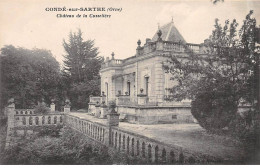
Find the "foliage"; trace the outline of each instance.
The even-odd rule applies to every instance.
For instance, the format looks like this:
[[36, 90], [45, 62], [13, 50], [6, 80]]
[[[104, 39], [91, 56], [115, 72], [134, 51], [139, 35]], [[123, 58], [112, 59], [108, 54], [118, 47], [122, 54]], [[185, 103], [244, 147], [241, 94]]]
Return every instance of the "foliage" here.
[[76, 107], [78, 109], [82, 108], [86, 108], [88, 106], [89, 98], [90, 95], [96, 95], [100, 94], [100, 79], [96, 77], [95, 79], [88, 81], [79, 83], [75, 83], [71, 85], [70, 92], [71, 102], [74, 108]]
[[0, 151], [3, 151], [5, 146], [6, 139], [7, 125], [7, 118], [1, 118], [0, 121]]
[[[171, 99], [179, 101], [188, 98], [194, 101], [193, 114], [200, 124], [208, 129], [215, 129], [220, 128], [221, 121], [224, 127], [234, 116], [234, 110], [242, 99], [253, 104], [252, 102], [257, 99], [257, 89], [259, 85], [259, 78], [255, 77], [258, 71], [257, 66], [259, 63], [259, 48], [255, 47], [256, 38], [255, 38], [256, 22], [254, 18], [252, 20], [251, 16], [253, 12], [251, 10], [244, 22], [239, 32], [237, 30], [238, 24], [235, 19], [230, 23], [228, 19], [223, 27], [216, 18], [215, 27], [211, 36], [203, 43], [203, 54], [194, 52], [185, 44], [183, 44], [187, 56], [183, 59], [173, 54], [170, 55], [168, 60], [163, 66], [167, 72], [172, 74], [172, 79], [178, 82], [178, 84], [168, 90], [173, 94]], [[220, 110], [212, 109], [209, 107], [214, 107], [218, 104], [219, 108], [227, 112], [222, 112], [226, 116], [217, 115], [212, 113], [220, 113]], [[215, 125], [210, 122], [217, 120], [219, 123]], [[210, 94], [217, 95], [222, 95], [219, 97], [215, 96], [215, 98]], [[223, 95], [223, 91], [229, 93]]]
[[65, 129], [62, 133], [61, 137], [38, 136], [33, 139], [27, 139], [22, 140], [17, 144], [11, 147], [7, 150], [1, 155], [3, 164], [70, 164], [68, 165], [77, 164], [111, 164], [111, 162], [107, 152], [107, 149], [105, 148], [99, 151], [93, 148], [90, 144], [88, 140], [81, 134], [75, 132], [69, 129], [65, 128]]
[[50, 112], [50, 109], [48, 107], [47, 108], [45, 104], [42, 103], [38, 104], [35, 108], [35, 113], [38, 114], [46, 114]]
[[31, 50], [19, 47], [17, 48], [11, 45], [1, 48], [0, 60], [1, 66], [1, 88], [0, 92], [1, 102], [1, 109], [7, 104], [7, 100], [12, 97], [15, 98], [15, 103], [17, 108], [32, 108], [39, 101], [43, 98], [45, 99], [46, 103], [50, 103], [50, 98], [55, 98], [57, 91], [57, 85], [59, 81], [59, 64], [52, 55], [50, 51], [42, 49], [35, 48]]
[[[231, 120], [233, 119], [237, 112], [237, 105], [233, 99], [230, 95], [232, 90], [230, 86], [220, 85], [222, 86], [214, 86], [214, 84], [208, 83], [207, 87], [202, 90], [200, 90], [196, 96], [196, 98], [192, 103], [191, 113], [197, 120], [202, 127], [211, 131], [219, 130], [223, 128], [227, 127]], [[218, 88], [221, 87], [223, 88]]]
[[245, 144], [245, 148], [247, 159], [249, 164], [259, 164], [260, 162], [259, 158], [260, 154], [260, 115], [259, 111], [254, 110], [250, 109], [250, 110], [243, 113], [243, 115], [236, 115], [234, 121], [233, 119], [229, 125], [229, 132], [232, 136], [237, 137]]
[[36, 131], [38, 132], [37, 135], [39, 137], [49, 136], [50, 137], [56, 137], [56, 138], [60, 137], [61, 128], [62, 130], [63, 126], [61, 125], [57, 125], [53, 126], [40, 126], [40, 129]]
[[100, 83], [99, 70], [101, 66], [102, 58], [98, 56], [98, 49], [94, 45], [94, 41], [90, 40], [84, 41], [82, 37], [82, 33], [80, 28], [77, 33], [69, 33], [69, 40], [67, 43], [64, 39], [63, 45], [66, 52], [64, 63], [63, 76], [63, 80], [66, 81], [66, 88], [68, 88], [66, 92], [67, 95], [70, 99], [72, 104], [72, 108], [86, 108], [89, 96], [95, 94], [99, 94], [99, 87]]

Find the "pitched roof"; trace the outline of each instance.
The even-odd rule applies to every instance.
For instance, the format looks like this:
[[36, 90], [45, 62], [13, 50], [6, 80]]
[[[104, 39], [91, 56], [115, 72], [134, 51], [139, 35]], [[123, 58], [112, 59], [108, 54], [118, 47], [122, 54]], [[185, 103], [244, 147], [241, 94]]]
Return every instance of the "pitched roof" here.
[[[162, 36], [161, 37], [163, 41], [168, 41], [177, 42], [181, 42], [179, 41], [186, 43], [186, 42], [182, 36], [174, 25], [174, 23], [172, 22], [169, 23], [161, 27], [160, 29], [162, 33]], [[156, 32], [152, 39], [152, 41], [157, 41], [158, 37], [157, 32]]]

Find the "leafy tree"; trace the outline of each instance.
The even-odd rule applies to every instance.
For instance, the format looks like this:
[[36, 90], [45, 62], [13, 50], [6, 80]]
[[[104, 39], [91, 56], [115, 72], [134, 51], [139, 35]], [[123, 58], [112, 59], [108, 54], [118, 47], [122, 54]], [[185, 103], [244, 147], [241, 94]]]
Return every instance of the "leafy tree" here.
[[[226, 21], [224, 26], [218, 23], [218, 18], [215, 22], [215, 28], [212, 33], [212, 35], [203, 43], [203, 54], [196, 53], [183, 43], [187, 56], [185, 59], [181, 59], [177, 56], [171, 55], [166, 63], [163, 65], [166, 70], [173, 75], [172, 79], [179, 81], [177, 85], [169, 89], [173, 95], [172, 99], [177, 100], [181, 100], [187, 98], [193, 100], [192, 107], [192, 113], [202, 126], [208, 129], [221, 129], [227, 126], [235, 116], [239, 102], [242, 100], [253, 103], [256, 98], [256, 89], [259, 84], [259, 80], [252, 74], [257, 73], [257, 69], [259, 64], [259, 50], [255, 45], [255, 32], [251, 31], [256, 29], [256, 24], [255, 19], [250, 18], [253, 12], [251, 10], [239, 31], [237, 31], [238, 24], [235, 19], [230, 23], [229, 19]], [[252, 93], [252, 88], [254, 89]]]
[[35, 105], [44, 98], [46, 103], [50, 103], [50, 99], [55, 98], [57, 91], [57, 85], [59, 81], [60, 72], [59, 68], [59, 64], [52, 55], [50, 51], [42, 49], [35, 49], [37, 48], [31, 50], [23, 48], [17, 48], [11, 45], [2, 48], [0, 56], [1, 68], [1, 89], [0, 93], [1, 101], [1, 107], [3, 107], [7, 104], [7, 100], [14, 96], [17, 109], [18, 108], [29, 108]]
[[98, 48], [94, 46], [94, 41], [90, 40], [84, 41], [82, 37], [82, 33], [80, 28], [77, 33], [69, 33], [69, 40], [67, 43], [64, 39], [63, 45], [67, 55], [64, 55], [65, 60], [64, 61], [63, 77], [66, 82], [67, 86], [67, 94], [70, 98], [73, 108], [82, 108], [87, 107], [88, 99], [89, 96], [94, 93], [99, 93], [99, 71], [101, 64], [102, 58], [98, 56]]

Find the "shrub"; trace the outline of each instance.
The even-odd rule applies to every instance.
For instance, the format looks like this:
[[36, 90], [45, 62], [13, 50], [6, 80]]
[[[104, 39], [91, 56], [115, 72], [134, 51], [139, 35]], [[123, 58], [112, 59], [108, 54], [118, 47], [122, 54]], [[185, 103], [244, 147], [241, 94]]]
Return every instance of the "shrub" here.
[[230, 123], [228, 127], [231, 135], [232, 135], [247, 143], [247, 144], [251, 143], [255, 143], [260, 135], [260, 127], [259, 114], [258, 114], [253, 110], [250, 109], [250, 110], [243, 113], [243, 115], [237, 114], [235, 118]]
[[42, 126], [39, 128], [37, 136], [41, 137], [45, 136], [56, 137], [60, 137], [60, 133], [63, 126], [62, 125], [58, 125], [56, 126]]
[[206, 91], [202, 91], [198, 93], [197, 93], [196, 97], [194, 101], [192, 101], [191, 112], [192, 114], [197, 120], [200, 125], [207, 130], [213, 131], [217, 131], [222, 129], [228, 125], [234, 117], [237, 112], [237, 105], [235, 101], [233, 99], [232, 95], [228, 89], [229, 88], [224, 88], [216, 90], [214, 89], [208, 88], [204, 90]]
[[36, 106], [35, 109], [35, 113], [38, 114], [46, 114], [50, 112], [50, 109], [43, 104], [40, 104]]
[[[97, 150], [93, 149], [89, 140], [83, 135], [72, 130], [68, 128], [64, 128], [60, 137], [56, 137], [50, 136], [49, 132], [42, 133], [41, 136], [34, 137], [30, 139], [22, 139], [19, 143], [15, 144], [6, 150], [1, 155], [2, 164], [67, 164], [71, 165], [76, 164], [112, 164], [112, 163], [107, 151], [107, 148], [100, 148], [103, 150]], [[56, 131], [56, 127], [51, 133]], [[49, 136], [43, 136], [44, 134]], [[49, 129], [54, 129], [50, 127]]]

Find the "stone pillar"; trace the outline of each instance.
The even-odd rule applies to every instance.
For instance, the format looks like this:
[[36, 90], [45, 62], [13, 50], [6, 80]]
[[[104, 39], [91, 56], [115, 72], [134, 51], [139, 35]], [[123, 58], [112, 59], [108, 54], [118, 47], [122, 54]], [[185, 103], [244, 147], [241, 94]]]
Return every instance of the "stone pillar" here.
[[50, 108], [51, 108], [51, 112], [55, 112], [55, 104], [53, 103], [51, 103]]
[[138, 106], [139, 105], [145, 105], [147, 101], [147, 95], [146, 95], [142, 93], [144, 91], [140, 90], [141, 93], [137, 95]]
[[102, 103], [104, 101], [105, 103], [106, 99], [106, 96], [104, 91], [102, 91], [101, 100]]
[[100, 116], [98, 117], [103, 118], [107, 118], [108, 109], [107, 106], [106, 106], [104, 101], [103, 101], [100, 107]]
[[14, 114], [15, 116], [15, 109], [14, 98], [10, 98], [12, 99], [9, 99], [8, 104], [9, 104], [6, 109], [8, 119], [7, 124], [7, 133], [6, 140], [5, 149], [6, 149], [10, 146], [12, 134], [14, 133], [15, 121]]
[[100, 116], [100, 104], [96, 104], [95, 107], [95, 115], [93, 116], [98, 117]]
[[107, 115], [107, 125], [110, 126], [118, 126], [119, 124], [119, 117], [120, 113], [119, 115], [115, 110], [115, 106], [116, 108], [115, 102], [111, 102], [109, 106], [110, 106], [110, 111]]
[[164, 99], [164, 95], [165, 89], [164, 85], [165, 83], [165, 77], [164, 79], [165, 75], [162, 67], [161, 61], [162, 63], [163, 60], [159, 58], [161, 57], [157, 57], [157, 60], [155, 66], [155, 90], [156, 98], [156, 102], [159, 104], [163, 103]]
[[71, 108], [69, 99], [66, 99], [65, 101], [64, 112], [68, 112], [66, 113], [70, 112], [70, 106]]
[[70, 111], [70, 106], [69, 105], [65, 105], [64, 108], [64, 112], [67, 113], [65, 112], [69, 113]]
[[162, 33], [161, 30], [157, 30], [159, 31], [157, 32], [158, 38], [156, 44], [156, 50], [163, 50], [163, 42], [161, 37]]

